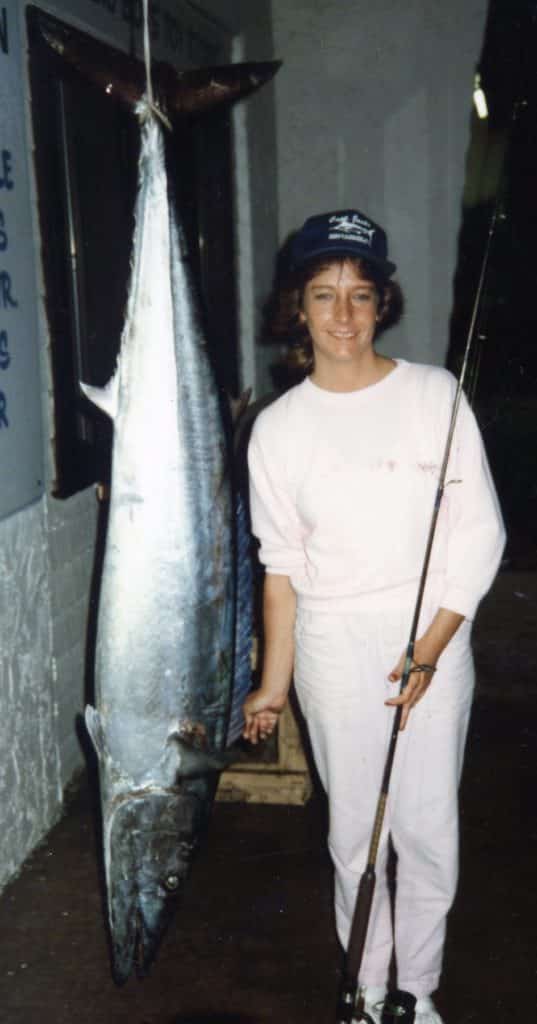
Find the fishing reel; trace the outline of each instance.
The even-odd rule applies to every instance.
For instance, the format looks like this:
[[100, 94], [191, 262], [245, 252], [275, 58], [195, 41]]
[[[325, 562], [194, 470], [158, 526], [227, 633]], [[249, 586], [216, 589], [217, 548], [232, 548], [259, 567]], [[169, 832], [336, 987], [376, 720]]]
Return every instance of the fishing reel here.
[[381, 1020], [381, 1024], [414, 1024], [415, 1016], [416, 997], [410, 993], [403, 990], [395, 990], [388, 993], [385, 1000]]
[[[381, 1024], [414, 1024], [415, 1018], [416, 997], [403, 990], [393, 990], [386, 995], [381, 1017]], [[358, 1024], [358, 1022], [365, 1022], [365, 1024], [376, 1024], [375, 1020], [366, 1012], [364, 1004], [364, 994], [360, 992], [356, 1001], [356, 1005], [352, 1008], [352, 1002], [343, 996], [338, 1009], [337, 1024]]]

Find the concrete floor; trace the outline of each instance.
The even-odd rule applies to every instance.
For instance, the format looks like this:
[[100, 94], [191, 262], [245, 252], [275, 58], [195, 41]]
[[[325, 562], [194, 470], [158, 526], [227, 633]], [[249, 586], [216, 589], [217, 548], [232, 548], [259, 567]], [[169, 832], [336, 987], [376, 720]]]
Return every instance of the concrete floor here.
[[[196, 864], [183, 906], [164, 942], [150, 976], [142, 982], [132, 979], [120, 990], [111, 981], [101, 903], [91, 787], [85, 781], [69, 802], [66, 815], [0, 898], [0, 1024], [252, 1024], [279, 1021], [295, 1024], [333, 1024], [340, 960], [331, 911], [331, 872], [324, 846], [324, 806], [317, 796], [304, 808], [220, 804], [215, 807], [209, 838]], [[443, 982], [437, 998], [447, 1024], [487, 1024], [534, 1020], [537, 936], [537, 652], [537, 574], [503, 572], [482, 608], [475, 629], [478, 686], [462, 790], [462, 877], [457, 901], [451, 917]]]

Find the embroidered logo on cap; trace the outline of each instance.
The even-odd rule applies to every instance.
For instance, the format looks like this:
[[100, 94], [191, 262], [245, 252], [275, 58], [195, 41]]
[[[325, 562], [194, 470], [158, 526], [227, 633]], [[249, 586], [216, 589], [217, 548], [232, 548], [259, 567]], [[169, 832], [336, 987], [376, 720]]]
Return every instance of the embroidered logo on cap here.
[[329, 230], [328, 239], [346, 239], [358, 242], [371, 247], [375, 232], [375, 228], [371, 226], [370, 222], [362, 218], [356, 213], [351, 216], [345, 215], [334, 215], [329, 218]]

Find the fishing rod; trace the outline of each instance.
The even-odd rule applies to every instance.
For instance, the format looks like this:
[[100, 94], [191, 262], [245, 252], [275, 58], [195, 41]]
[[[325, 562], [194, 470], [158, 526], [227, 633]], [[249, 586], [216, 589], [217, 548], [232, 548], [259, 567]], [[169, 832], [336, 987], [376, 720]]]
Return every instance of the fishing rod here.
[[[366, 866], [360, 880], [343, 969], [337, 1008], [337, 1024], [349, 1024], [353, 1021], [374, 1022], [364, 1008], [365, 992], [361, 986], [358, 992], [358, 978], [364, 953], [376, 882], [376, 865], [390, 782], [404, 705], [398, 705], [394, 717], [372, 831]], [[416, 664], [414, 660], [414, 648], [440, 508], [446, 485], [446, 477], [456, 425], [486, 278], [492, 242], [500, 214], [503, 181], [506, 161], [505, 157], [491, 218], [460, 372], [457, 384], [440, 472], [409, 636], [399, 694], [405, 691], [411, 674], [416, 671], [434, 671], [434, 666]], [[408, 1012], [413, 1015], [416, 1000], [410, 993], [398, 992], [398, 1005], [391, 1008], [394, 1021]], [[514, 101], [511, 122], [511, 131], [521, 108], [526, 102]]]

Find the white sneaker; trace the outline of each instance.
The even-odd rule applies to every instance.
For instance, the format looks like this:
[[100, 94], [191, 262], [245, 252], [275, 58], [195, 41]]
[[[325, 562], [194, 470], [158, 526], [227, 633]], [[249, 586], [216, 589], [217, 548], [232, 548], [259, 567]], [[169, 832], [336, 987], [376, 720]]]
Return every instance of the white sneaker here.
[[415, 1019], [415, 1024], [444, 1024], [442, 1019], [430, 997], [427, 996], [419, 999], [416, 1004]]
[[365, 1011], [370, 1017], [374, 1024], [381, 1024], [381, 1017], [387, 989], [384, 987], [378, 987], [368, 986], [365, 990], [365, 994], [364, 1007]]

